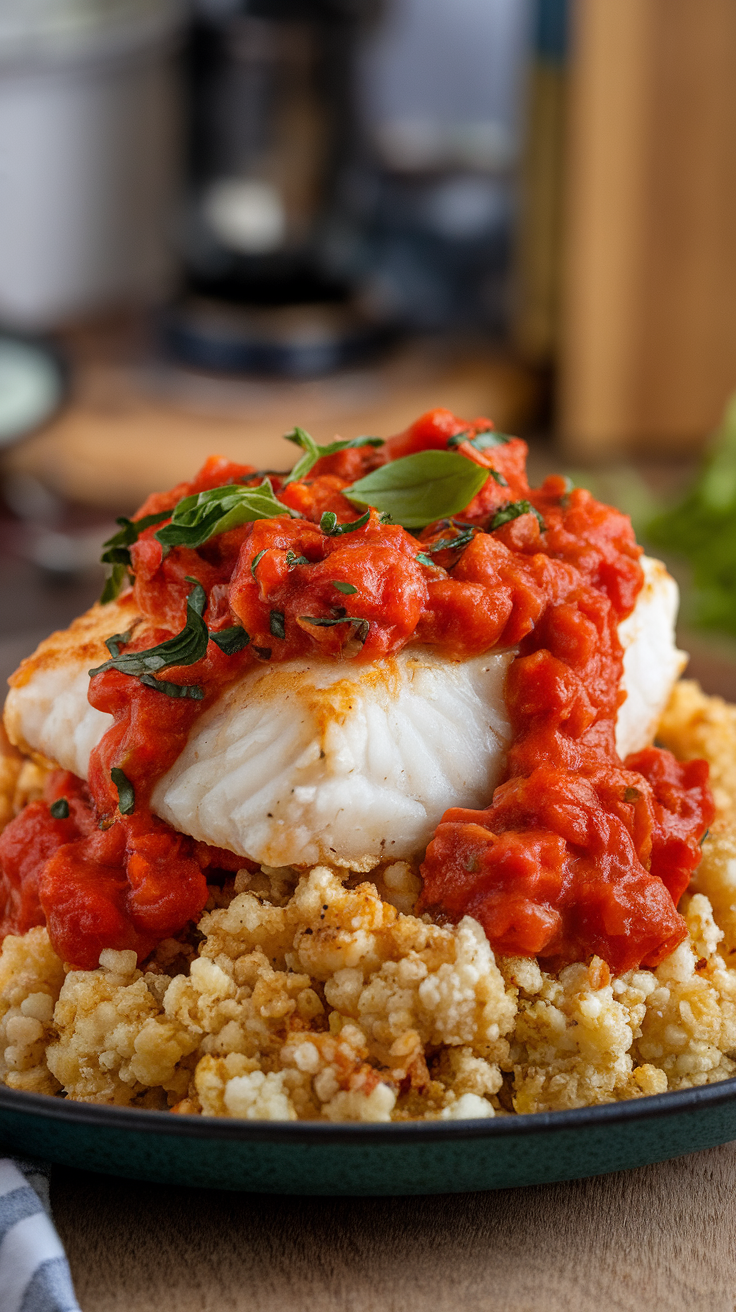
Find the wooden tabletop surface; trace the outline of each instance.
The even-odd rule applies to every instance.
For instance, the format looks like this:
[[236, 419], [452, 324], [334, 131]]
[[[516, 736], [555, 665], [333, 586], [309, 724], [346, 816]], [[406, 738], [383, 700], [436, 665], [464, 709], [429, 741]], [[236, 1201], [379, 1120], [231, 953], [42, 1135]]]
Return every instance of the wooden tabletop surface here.
[[339, 1199], [232, 1194], [124, 1181], [58, 1168], [51, 1188], [56, 1222], [67, 1249], [82, 1312], [390, 1312], [692, 1312], [733, 1312], [736, 1301], [736, 1143], [659, 1165], [588, 1180], [516, 1190], [417, 1198]]

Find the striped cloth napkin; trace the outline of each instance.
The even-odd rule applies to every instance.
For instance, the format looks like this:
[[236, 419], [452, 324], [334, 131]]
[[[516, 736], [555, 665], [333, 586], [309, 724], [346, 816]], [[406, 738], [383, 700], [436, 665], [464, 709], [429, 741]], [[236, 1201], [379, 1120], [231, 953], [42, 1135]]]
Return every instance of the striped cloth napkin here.
[[51, 1218], [49, 1196], [49, 1168], [43, 1164], [19, 1159], [0, 1158], [0, 1312], [80, 1312], [64, 1250]]

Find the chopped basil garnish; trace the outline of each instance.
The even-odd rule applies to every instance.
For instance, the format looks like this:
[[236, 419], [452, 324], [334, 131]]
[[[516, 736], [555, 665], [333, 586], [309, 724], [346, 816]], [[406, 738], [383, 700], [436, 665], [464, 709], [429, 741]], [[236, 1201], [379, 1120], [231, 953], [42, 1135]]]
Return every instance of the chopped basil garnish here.
[[489, 470], [491, 476], [498, 485], [508, 487], [508, 482], [504, 475], [492, 467]]
[[309, 559], [302, 555], [297, 556], [293, 551], [287, 549], [286, 558], [287, 569], [291, 570], [298, 565], [311, 563], [307, 560]]
[[124, 633], [115, 634], [104, 640], [105, 644], [113, 658], [118, 658], [120, 647], [130, 642], [132, 635], [132, 630], [129, 630]]
[[287, 440], [302, 448], [305, 453], [296, 463], [285, 480], [283, 486], [304, 479], [320, 458], [348, 449], [353, 449], [367, 446], [378, 447], [384, 445], [384, 439], [368, 436], [362, 436], [348, 440], [339, 440], [324, 446], [315, 443], [313, 438], [302, 428], [296, 427], [284, 435]]
[[369, 621], [364, 618], [346, 616], [336, 617], [322, 617], [300, 616], [301, 620], [314, 626], [329, 627], [340, 624], [348, 623], [354, 626], [354, 636], [363, 644], [367, 637], [369, 629]]
[[135, 794], [133, 786], [124, 773], [120, 768], [114, 767], [111, 771], [111, 779], [118, 792], [118, 809], [122, 815], [129, 815], [133, 813], [135, 808]]
[[273, 636], [282, 640], [285, 640], [285, 617], [283, 612], [274, 609], [270, 610], [269, 623], [270, 631]]
[[117, 517], [116, 522], [121, 526], [119, 531], [103, 544], [103, 552], [101, 556], [101, 563], [111, 566], [111, 570], [104, 587], [100, 600], [103, 605], [115, 599], [123, 589], [128, 571], [131, 565], [130, 546], [136, 542], [141, 532], [169, 517], [171, 511], [162, 511], [133, 521], [125, 517]]
[[[187, 581], [195, 584], [187, 599], [187, 616], [185, 625], [181, 632], [174, 637], [152, 648], [138, 652], [113, 655], [110, 660], [90, 671], [90, 676], [113, 668], [123, 673], [134, 675], [152, 674], [171, 666], [188, 665], [194, 664], [205, 655], [209, 638], [208, 632], [202, 616], [206, 605], [206, 592], [198, 581], [187, 576]], [[116, 635], [119, 642], [122, 635]]]
[[701, 839], [699, 844], [701, 848], [710, 835], [710, 828], [707, 828]]
[[256, 576], [255, 572], [257, 566], [268, 550], [268, 548], [264, 548], [258, 552], [251, 563], [251, 573], [254, 580]]
[[188, 698], [192, 700], [204, 700], [204, 689], [198, 685], [180, 685], [160, 679], [148, 674], [139, 676], [139, 682], [172, 698]]
[[342, 492], [349, 500], [390, 513], [394, 520], [409, 528], [423, 526], [436, 520], [457, 513], [466, 507], [485, 484], [489, 476], [489, 470], [452, 451], [426, 450], [399, 459], [378, 468]]
[[531, 513], [537, 518], [541, 531], [545, 531], [546, 525], [540, 513], [528, 500], [520, 500], [501, 507], [494, 516], [490, 524], [490, 531], [494, 530], [524, 514]]
[[436, 563], [431, 559], [431, 555], [447, 549], [463, 550], [473, 539], [475, 530], [469, 526], [459, 532], [455, 538], [441, 538], [426, 546], [426, 550], [419, 553], [415, 558], [420, 564], [432, 566]]
[[370, 516], [370, 510], [369, 510], [357, 520], [344, 524], [339, 524], [335, 512], [324, 512], [320, 521], [320, 528], [326, 535], [335, 536], [355, 531], [363, 527], [369, 522]]
[[171, 697], [203, 700], [204, 690], [197, 685], [180, 685], [152, 677], [168, 667], [192, 665], [204, 657], [210, 636], [226, 654], [233, 654], [243, 648], [250, 639], [242, 627], [236, 625], [215, 635], [209, 634], [202, 616], [206, 606], [206, 593], [199, 581], [187, 576], [187, 581], [195, 584], [187, 599], [187, 616], [184, 628], [175, 637], [153, 647], [139, 652], [120, 654], [119, 647], [130, 635], [119, 634], [108, 640], [108, 647], [112, 654], [110, 660], [89, 671], [90, 676], [112, 669], [138, 678], [142, 683]]
[[469, 429], [457, 434], [449, 439], [447, 444], [448, 448], [454, 448], [468, 441], [476, 450], [481, 451], [505, 444], [513, 439], [508, 435], [494, 430], [487, 430], [477, 434], [473, 437], [469, 438]]
[[241, 625], [234, 625], [222, 630], [208, 633], [210, 640], [226, 655], [233, 655], [244, 649], [250, 641], [250, 636]]
[[68, 801], [64, 796], [50, 804], [49, 809], [51, 816], [55, 819], [65, 819], [69, 817], [70, 811]]
[[356, 594], [358, 590], [356, 587], [349, 583], [332, 579], [332, 585], [342, 594], [347, 595]]
[[213, 537], [246, 523], [282, 515], [297, 517], [297, 513], [276, 499], [269, 479], [265, 478], [258, 487], [246, 487], [236, 484], [230, 484], [183, 498], [176, 506], [171, 514], [171, 522], [156, 532], [155, 536], [165, 549], [181, 545], [196, 549]]

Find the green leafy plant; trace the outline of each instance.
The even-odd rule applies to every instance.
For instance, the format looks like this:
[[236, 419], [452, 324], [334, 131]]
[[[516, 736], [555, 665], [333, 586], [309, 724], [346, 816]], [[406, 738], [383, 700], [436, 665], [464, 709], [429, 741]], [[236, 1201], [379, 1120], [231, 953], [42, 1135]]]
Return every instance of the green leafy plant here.
[[678, 504], [651, 519], [646, 527], [646, 537], [653, 546], [685, 558], [691, 566], [692, 580], [690, 595], [686, 594], [686, 609], [690, 611], [692, 623], [736, 636], [736, 393], [729, 401], [712, 447], [692, 488]]

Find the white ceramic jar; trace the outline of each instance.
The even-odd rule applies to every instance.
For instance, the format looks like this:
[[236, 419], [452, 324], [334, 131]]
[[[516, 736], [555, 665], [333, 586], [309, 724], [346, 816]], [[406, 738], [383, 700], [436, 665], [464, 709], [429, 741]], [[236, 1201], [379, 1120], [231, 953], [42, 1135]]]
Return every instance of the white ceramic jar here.
[[174, 55], [182, 18], [181, 0], [0, 0], [0, 321], [12, 326], [37, 329], [52, 327], [61, 320], [117, 303], [156, 299], [164, 291], [171, 274], [170, 226], [179, 168], [179, 116]]

